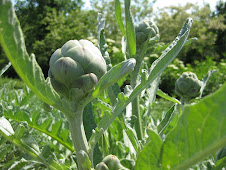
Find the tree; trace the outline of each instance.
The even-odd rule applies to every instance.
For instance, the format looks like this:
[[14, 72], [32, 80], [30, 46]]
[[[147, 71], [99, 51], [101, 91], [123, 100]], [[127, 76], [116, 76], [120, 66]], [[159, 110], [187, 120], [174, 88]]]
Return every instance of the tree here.
[[[15, 6], [15, 10], [21, 25], [21, 27], [25, 37], [25, 43], [29, 54], [34, 53], [39, 64], [41, 67], [46, 77], [49, 69], [48, 62], [50, 57], [55, 50], [60, 47], [67, 41], [71, 39], [80, 39], [85, 38], [96, 35], [97, 13], [92, 10], [88, 11], [82, 10], [82, 5], [84, 4], [82, 0], [46, 0], [17, 0]], [[1, 59], [2, 67], [8, 62], [0, 50]], [[10, 71], [10, 77], [15, 77], [17, 73]]]
[[176, 36], [176, 32], [178, 32], [181, 26], [187, 17], [193, 18], [193, 25], [191, 30], [190, 37], [197, 37], [198, 39], [193, 45], [184, 47], [184, 48], [180, 53], [178, 57], [185, 63], [194, 63], [195, 59], [200, 61], [206, 58], [204, 56], [208, 56], [217, 55], [214, 47], [217, 35], [217, 34], [210, 29], [210, 23], [212, 20], [211, 15], [212, 13], [209, 6], [207, 5], [201, 8], [199, 6], [189, 3], [183, 7], [179, 6], [172, 6], [161, 10], [160, 16], [156, 18], [157, 24], [159, 28], [160, 32], [160, 41], [165, 42], [163, 43], [168, 43]]
[[[159, 28], [160, 34], [160, 41], [165, 43], [169, 43], [176, 35], [176, 34], [187, 17], [192, 17], [194, 21], [191, 30], [190, 37], [196, 37], [199, 39], [190, 45], [183, 47], [183, 50], [179, 53], [178, 58], [181, 60], [174, 60], [173, 64], [169, 67], [165, 71], [162, 76], [160, 87], [163, 91], [169, 94], [173, 95], [174, 93], [175, 82], [178, 77], [178, 74], [182, 71], [196, 71], [197, 75], [201, 76], [200, 78], [204, 77], [204, 72], [206, 73], [208, 70], [217, 68], [219, 71], [215, 73], [210, 82], [218, 82], [220, 85], [225, 79], [222, 74], [224, 70], [221, 66], [221, 64], [226, 62], [222, 61], [225, 57], [225, 45], [226, 47], [225, 38], [225, 32], [226, 28], [225, 21], [225, 3], [219, 1], [216, 11], [212, 12], [208, 5], [201, 8], [193, 4], [188, 4], [183, 7], [178, 7], [172, 6], [167, 8], [161, 9], [160, 14], [156, 19]], [[213, 79], [216, 75], [221, 80]], [[211, 85], [213, 86], [208, 88], [211, 91], [215, 85]]]
[[[105, 28], [105, 34], [107, 38], [110, 37], [115, 37], [115, 41], [120, 44], [121, 42], [122, 35], [118, 27], [115, 17], [115, 11], [114, 13], [115, 7], [115, 2], [114, 0], [108, 1], [110, 0], [90, 0], [91, 5], [93, 10], [97, 11], [102, 14], [104, 15], [102, 16], [106, 19]], [[137, 23], [141, 22], [144, 18], [150, 18], [153, 10], [152, 6], [155, 1], [141, 0], [132, 0], [131, 5], [131, 9], [134, 15], [134, 22]], [[121, 1], [122, 15], [124, 21], [124, 3], [125, 2]]]
[[218, 62], [220, 59], [224, 59], [226, 55], [226, 47], [225, 49], [226, 43], [226, 12], [225, 14], [226, 8], [226, 2], [220, 1], [219, 0], [216, 7], [216, 11], [213, 12], [212, 17], [212, 21], [209, 26], [211, 30], [217, 34], [217, 37], [215, 43], [215, 49], [217, 53], [220, 56], [217, 59]]
[[[114, 0], [108, 1], [110, 0], [90, 0], [90, 2], [92, 9], [102, 14], [105, 19], [105, 36], [107, 39], [107, 43], [110, 48], [108, 48], [108, 52], [111, 59], [113, 65], [117, 63], [118, 63], [124, 59], [124, 55], [122, 54], [121, 47], [122, 34], [117, 24], [117, 22], [115, 16], [115, 2]], [[152, 6], [155, 1], [155, 0], [149, 1], [151, 0], [132, 0], [131, 3], [131, 10], [133, 14], [134, 23], [137, 24], [146, 18], [151, 18], [153, 9], [152, 10]], [[124, 1], [121, 0], [121, 5], [122, 15], [123, 21], [125, 21], [124, 10]], [[114, 37], [110, 40], [109, 37]]]

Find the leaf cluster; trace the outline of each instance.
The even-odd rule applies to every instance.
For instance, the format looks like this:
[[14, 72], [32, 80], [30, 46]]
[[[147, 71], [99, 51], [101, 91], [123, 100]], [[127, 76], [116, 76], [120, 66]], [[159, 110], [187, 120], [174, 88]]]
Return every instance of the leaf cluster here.
[[[134, 26], [130, 5], [130, 1], [125, 1], [125, 24], [122, 20], [120, 2], [116, 0], [116, 18], [124, 38], [122, 43], [125, 60], [112, 67], [104, 35], [105, 29], [103, 20], [99, 14], [98, 25], [98, 45], [107, 65], [108, 71], [99, 81], [96, 87], [85, 99], [81, 101], [76, 109], [84, 108], [84, 118], [85, 132], [88, 139], [89, 151], [85, 153], [82, 161], [88, 164], [77, 164], [90, 170], [90, 155], [94, 154], [94, 165], [101, 162], [103, 156], [114, 154], [119, 158], [122, 165], [129, 169], [185, 169], [189, 168], [207, 166], [211, 168], [219, 169], [225, 165], [224, 149], [226, 141], [226, 123], [224, 118], [226, 112], [225, 101], [226, 85], [224, 84], [219, 90], [203, 99], [197, 98], [192, 105], [187, 105], [159, 90], [159, 82], [162, 74], [176, 57], [184, 45], [190, 44], [194, 39], [187, 40], [192, 24], [192, 19], [188, 18], [174, 40], [165, 48], [157, 44], [152, 49], [147, 46], [156, 42], [149, 36], [141, 49], [137, 50]], [[68, 118], [74, 109], [69, 101], [60, 97], [53, 89], [48, 79], [44, 78], [43, 73], [33, 54], [29, 56], [26, 50], [22, 32], [10, 1], [0, 1], [0, 41], [13, 67], [28, 86], [18, 90], [11, 89], [7, 84], [0, 90], [0, 106], [1, 111], [0, 126], [1, 139], [5, 139], [20, 149], [20, 153], [12, 156], [15, 162], [7, 164], [8, 157], [1, 157], [2, 164], [8, 168], [18, 165], [34, 167], [39, 164], [50, 169], [71, 169], [76, 168], [75, 162], [80, 161], [78, 155], [84, 152], [77, 152], [77, 156], [73, 155], [72, 143], [69, 133], [68, 123], [62, 113], [63, 111]], [[152, 50], [164, 48], [159, 57], [149, 66], [142, 61], [148, 49]], [[172, 103], [163, 113], [162, 110], [154, 114], [153, 106], [158, 103], [156, 95]], [[129, 72], [132, 84], [125, 86], [123, 92], [120, 88]], [[210, 71], [203, 81], [205, 85], [213, 71]], [[45, 103], [42, 109], [39, 97]], [[27, 155], [33, 157], [32, 161], [28, 161]], [[161, 107], [167, 107], [162, 102]], [[137, 124], [143, 125], [137, 129]], [[9, 155], [14, 148], [10, 148]], [[217, 156], [216, 152], [221, 150]], [[37, 165], [33, 162], [35, 158]], [[53, 111], [50, 105], [54, 106]], [[5, 143], [0, 143], [7, 147]], [[132, 113], [135, 109], [136, 114]]]

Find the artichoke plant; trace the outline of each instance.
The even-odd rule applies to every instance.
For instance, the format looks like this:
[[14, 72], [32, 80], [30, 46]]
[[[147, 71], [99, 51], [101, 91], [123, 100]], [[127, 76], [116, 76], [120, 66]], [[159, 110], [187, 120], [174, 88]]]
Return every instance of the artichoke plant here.
[[153, 21], [149, 20], [145, 21], [143, 21], [143, 22], [135, 26], [136, 39], [136, 43], [138, 48], [148, 39], [149, 35], [150, 33], [151, 35], [150, 34], [151, 37], [150, 38], [154, 37], [159, 34], [159, 32], [158, 28]]
[[185, 72], [176, 80], [175, 87], [176, 93], [186, 101], [190, 100], [191, 99], [199, 96], [200, 94], [200, 90], [202, 85], [202, 81], [200, 81], [197, 77], [195, 73], [189, 72]]
[[80, 100], [86, 97], [91, 90], [95, 87], [98, 81], [107, 71], [106, 63], [101, 53], [98, 48], [93, 45], [93, 43], [87, 40], [70, 40], [63, 45], [62, 48], [56, 50], [52, 55], [49, 62], [50, 69], [49, 70], [48, 75], [50, 78], [53, 87], [60, 95], [65, 97], [71, 99], [70, 95], [71, 91], [76, 90], [78, 96], [76, 98]]

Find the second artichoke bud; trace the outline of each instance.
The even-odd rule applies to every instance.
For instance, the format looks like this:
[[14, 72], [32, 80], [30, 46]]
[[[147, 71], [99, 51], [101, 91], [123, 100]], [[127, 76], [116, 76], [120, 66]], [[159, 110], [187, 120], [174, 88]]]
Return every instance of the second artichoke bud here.
[[153, 21], [149, 20], [145, 21], [143, 21], [143, 22], [135, 26], [136, 39], [136, 43], [138, 48], [148, 39], [150, 33], [151, 38], [157, 35], [158, 33], [159, 35], [159, 31], [158, 28]]
[[69, 99], [70, 91], [72, 89], [78, 89], [80, 93], [82, 89], [83, 94], [81, 99], [87, 96], [90, 91], [95, 87], [98, 81], [107, 71], [106, 63], [100, 52], [98, 48], [93, 45], [91, 41], [85, 40], [70, 40], [63, 45], [62, 48], [56, 50], [52, 55], [49, 62], [50, 69], [48, 75], [49, 76], [54, 89], [61, 95]]
[[187, 101], [193, 98], [198, 97], [200, 93], [200, 89], [201, 89], [203, 83], [197, 77], [195, 73], [189, 72], [185, 72], [176, 80], [175, 87], [176, 93], [181, 97], [183, 97], [185, 101]]

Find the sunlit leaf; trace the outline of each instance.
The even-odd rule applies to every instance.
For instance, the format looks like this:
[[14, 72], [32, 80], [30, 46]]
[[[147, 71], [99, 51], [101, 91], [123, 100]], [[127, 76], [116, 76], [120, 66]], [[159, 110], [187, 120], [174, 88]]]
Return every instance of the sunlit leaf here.
[[223, 87], [213, 94], [202, 99], [199, 103], [189, 106], [185, 106], [183, 113], [178, 121], [177, 125], [168, 135], [166, 139], [163, 144], [162, 151], [162, 157], [161, 161], [163, 169], [186, 169], [198, 162], [201, 161], [210, 155], [215, 153], [220, 149], [226, 146], [226, 111], [226, 84], [224, 84]]
[[58, 94], [54, 91], [49, 80], [45, 80], [44, 76], [42, 72], [41, 68], [38, 64], [33, 53], [30, 58], [26, 50], [24, 39], [21, 28], [20, 29], [20, 24], [17, 18], [12, 4], [10, 0], [0, 1], [0, 42], [6, 54], [12, 65], [17, 73], [21, 78], [33, 92], [45, 102], [50, 105], [52, 105], [60, 109], [62, 107], [60, 104], [60, 98]]
[[125, 9], [126, 25], [126, 39], [128, 47], [130, 57], [133, 57], [136, 53], [136, 36], [135, 31], [134, 24], [130, 9], [130, 0], [125, 0]]
[[124, 25], [122, 20], [121, 5], [120, 0], [115, 0], [115, 15], [117, 23], [124, 37], [126, 38], [126, 33]]

